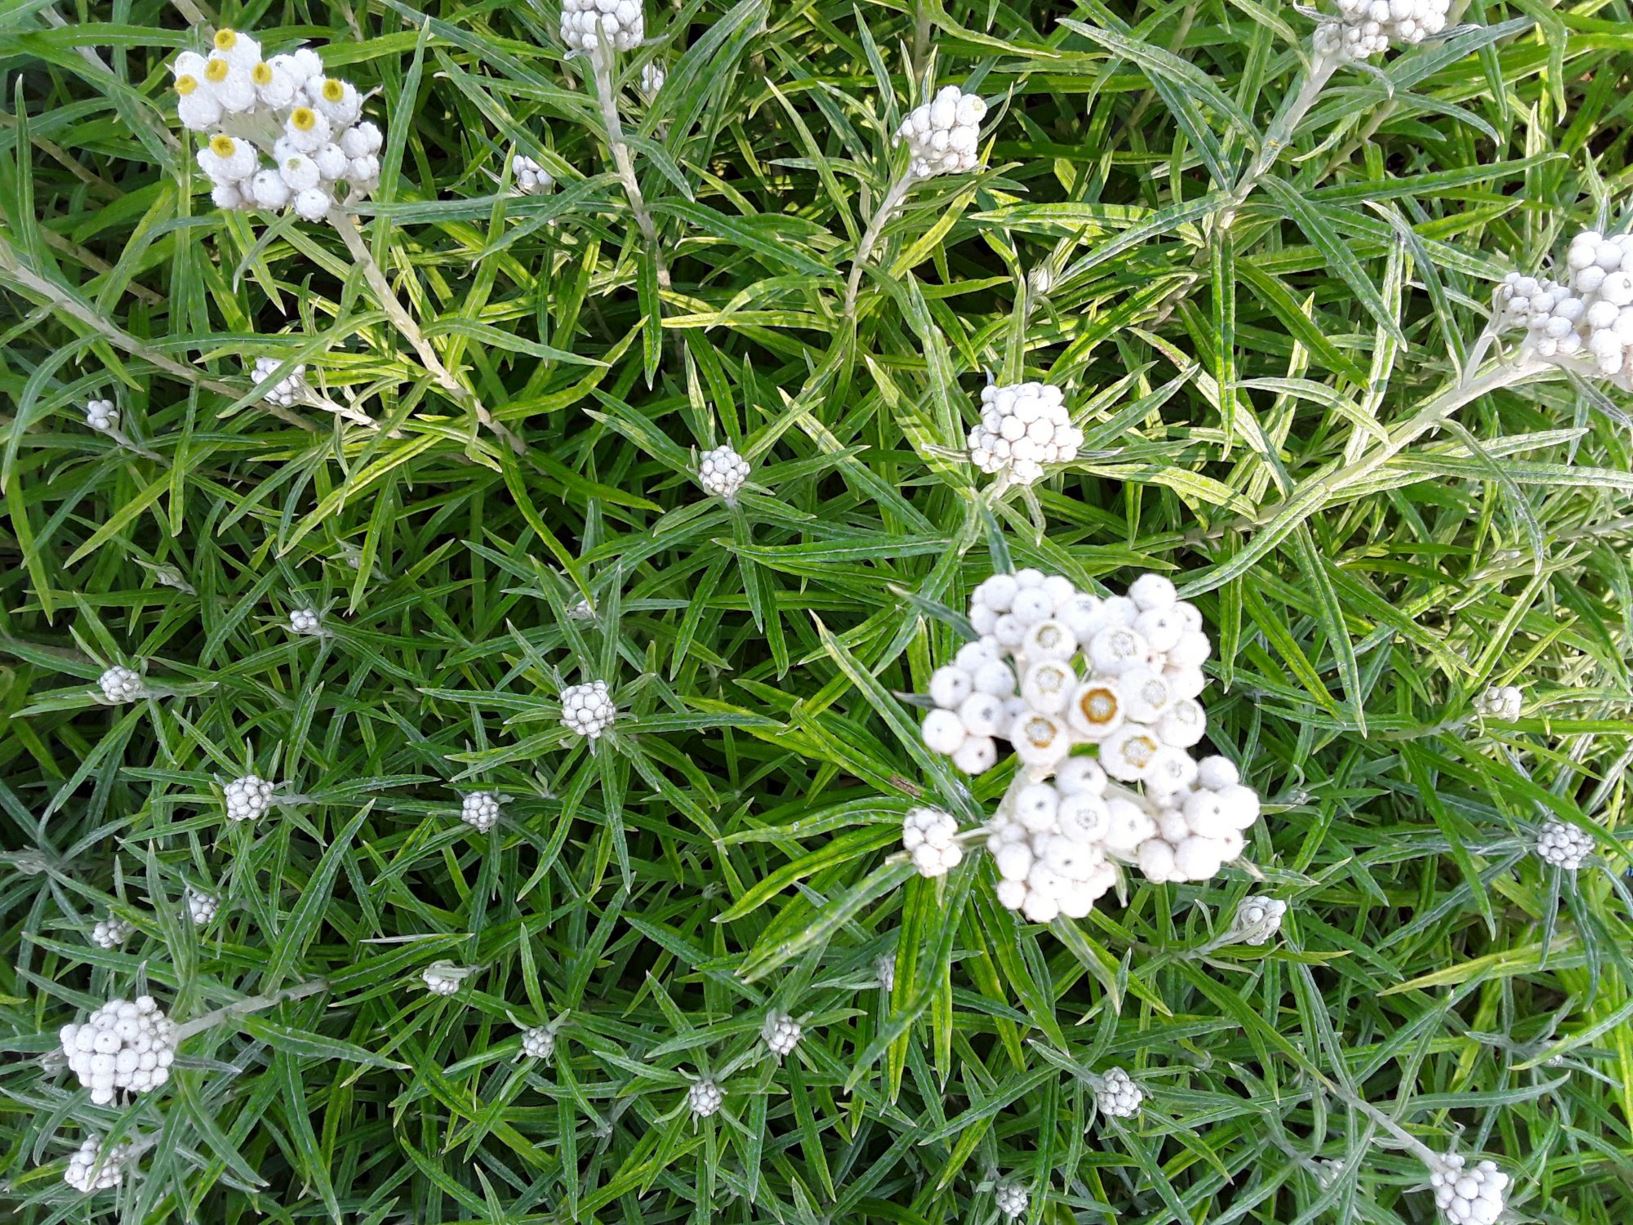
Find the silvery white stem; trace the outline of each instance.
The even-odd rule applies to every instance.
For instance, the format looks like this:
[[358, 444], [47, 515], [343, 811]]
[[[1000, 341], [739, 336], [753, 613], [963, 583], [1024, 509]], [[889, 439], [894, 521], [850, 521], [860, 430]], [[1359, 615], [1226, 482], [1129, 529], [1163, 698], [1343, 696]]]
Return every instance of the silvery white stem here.
[[224, 1021], [251, 1014], [279, 1004], [298, 1000], [328, 989], [327, 979], [317, 978], [274, 992], [246, 998], [214, 1010], [177, 1026], [175, 1036], [179, 1043]]
[[664, 262], [655, 224], [642, 194], [617, 107], [617, 97], [613, 74], [615, 51], [603, 40], [589, 55], [602, 117], [618, 176], [624, 188], [632, 213], [656, 264], [658, 283], [665, 288], [670, 287], [670, 277]]
[[905, 199], [915, 180], [911, 171], [907, 171], [891, 185], [871, 220], [858, 246], [847, 286], [844, 309], [846, 317], [852, 316], [864, 267], [879, 239], [886, 224]]
[[1298, 91], [1286, 99], [1267, 132], [1258, 155], [1233, 189], [1230, 202], [1220, 215], [1220, 227], [1225, 230], [1233, 223], [1235, 212], [1251, 193], [1255, 185], [1271, 168], [1339, 66], [1338, 60], [1317, 53]]

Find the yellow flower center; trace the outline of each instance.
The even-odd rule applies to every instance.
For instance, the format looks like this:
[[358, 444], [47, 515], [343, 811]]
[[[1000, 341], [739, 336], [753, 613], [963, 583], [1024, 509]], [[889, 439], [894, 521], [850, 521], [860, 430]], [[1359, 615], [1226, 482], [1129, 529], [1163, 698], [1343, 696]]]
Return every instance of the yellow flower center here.
[[259, 62], [251, 69], [251, 79], [258, 86], [265, 86], [271, 83], [273, 76], [270, 66], [264, 62]]
[[229, 70], [229, 63], [223, 59], [212, 57], [206, 66], [204, 74], [206, 80], [214, 84], [218, 84], [227, 78]]
[[345, 92], [343, 82], [334, 78], [327, 78], [322, 87], [322, 97], [331, 103], [339, 104], [343, 99]]
[[175, 90], [179, 95], [186, 96], [194, 92], [198, 87], [198, 80], [190, 74], [182, 74], [175, 80]]
[[238, 39], [236, 32], [229, 28], [223, 28], [216, 33], [214, 40], [214, 44], [217, 49], [223, 52], [228, 52], [236, 46]]
[[219, 133], [211, 138], [209, 147], [216, 156], [223, 159], [231, 157], [234, 153], [236, 148], [234, 140], [227, 135]]
[[303, 132], [312, 130], [315, 125], [316, 117], [315, 112], [306, 107], [296, 107], [291, 114], [290, 121], [293, 126]]

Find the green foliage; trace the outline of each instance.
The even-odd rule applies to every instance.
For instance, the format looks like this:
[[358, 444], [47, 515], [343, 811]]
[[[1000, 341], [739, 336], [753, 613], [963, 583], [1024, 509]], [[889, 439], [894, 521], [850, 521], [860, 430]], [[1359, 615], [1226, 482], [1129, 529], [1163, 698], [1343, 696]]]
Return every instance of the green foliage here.
[[[307, 38], [362, 88], [387, 135], [381, 191], [356, 209], [363, 241], [461, 391], [438, 382], [334, 231], [212, 209], [166, 87], [193, 6], [124, 0], [0, 10], [0, 501], [0, 1203], [19, 1220], [400, 1221], [987, 1221], [1000, 1179], [1031, 1190], [1030, 1222], [1429, 1222], [1424, 1166], [1342, 1098], [1365, 1098], [1433, 1149], [1488, 1153], [1513, 1175], [1519, 1217], [1607, 1225], [1632, 1214], [1633, 1016], [1625, 842], [1633, 601], [1628, 430], [1608, 400], [1561, 381], [1501, 391], [1426, 423], [1507, 268], [1533, 269], [1629, 184], [1626, 5], [1470, 6], [1453, 37], [1338, 75], [1227, 231], [1220, 212], [1282, 100], [1298, 89], [1309, 19], [1255, 3], [899, 6], [699, 0], [647, 12], [648, 48], [621, 58], [624, 124], [663, 246], [666, 288], [614, 170], [585, 64], [559, 52], [554, 4], [275, 3], [222, 12], [279, 50]], [[936, 883], [893, 859], [901, 813], [926, 796], [974, 824], [1008, 782], [1003, 768], [969, 783], [923, 749], [907, 695], [952, 651], [967, 589], [1010, 563], [1121, 584], [1140, 568], [1174, 573], [1215, 635], [1210, 736], [1268, 801], [1245, 862], [1204, 886], [1129, 885], [1082, 924], [1030, 927], [996, 904], [984, 854]], [[168, 1087], [107, 1109], [38, 1060], [77, 1013], [147, 989], [180, 1021], [321, 977], [328, 988], [192, 1036]], [[1089, 437], [1083, 458], [1024, 497], [991, 500], [959, 454], [985, 370], [1061, 384]], [[960, 83], [990, 99], [983, 172], [918, 185], [866, 269], [855, 322], [840, 312], [849, 258], [901, 160], [886, 138], [928, 83]], [[274, 355], [379, 427], [256, 403], [244, 365]], [[84, 1200], [61, 1182], [66, 1157], [90, 1131], [147, 1146], [119, 1192]], [[561, 685], [606, 678], [620, 719], [592, 751], [558, 724]], [[1262, 948], [1211, 944], [1254, 889], [1291, 904], [1283, 936]], [[1567, 877], [1528, 853], [1548, 815], [1595, 833], [1596, 863]], [[224, 822], [221, 787], [252, 770], [299, 797], [250, 826]], [[694, 453], [729, 441], [755, 468], [737, 507], [703, 496]], [[1120, 1064], [1151, 1094], [1138, 1120], [1095, 1119], [1090, 1077]], [[154, 698], [110, 709], [91, 699], [101, 669], [143, 660]], [[1482, 727], [1469, 711], [1488, 684], [1524, 686], [1524, 717]], [[113, 397], [148, 459], [83, 426], [91, 397]], [[531, 154], [559, 180], [552, 195], [509, 195], [510, 154]], [[508, 796], [499, 829], [480, 836], [457, 819], [462, 793]], [[770, 1008], [802, 1019], [804, 1040], [779, 1064], [759, 1039]], [[427, 994], [419, 973], [439, 959], [476, 969], [453, 998]], [[702, 1073], [725, 1087], [724, 1111], [694, 1124], [685, 1088]], [[552, 1058], [518, 1061], [521, 1026], [560, 1022]], [[110, 911], [138, 927], [123, 950], [100, 951], [86, 935]], [[181, 905], [188, 885], [220, 895], [221, 915], [195, 930]], [[666, 61], [669, 81], [649, 105], [632, 87], [646, 59]], [[290, 636], [290, 608], [326, 608], [326, 637]], [[1029, 311], [1020, 287], [1043, 264], [1055, 283]]]

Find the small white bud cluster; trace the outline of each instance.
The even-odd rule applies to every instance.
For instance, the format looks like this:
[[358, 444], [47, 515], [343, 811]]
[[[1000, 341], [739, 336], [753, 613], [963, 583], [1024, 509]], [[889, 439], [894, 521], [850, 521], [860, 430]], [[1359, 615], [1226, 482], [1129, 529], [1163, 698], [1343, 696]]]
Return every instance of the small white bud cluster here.
[[1555, 819], [1550, 819], [1539, 832], [1535, 846], [1535, 852], [1544, 862], [1571, 872], [1579, 870], [1583, 863], [1594, 853], [1595, 845], [1590, 835], [1574, 826]]
[[142, 697], [146, 692], [143, 680], [139, 673], [125, 666], [115, 665], [105, 670], [98, 679], [98, 684], [105, 700], [111, 704], [130, 702]]
[[1263, 946], [1279, 932], [1288, 904], [1278, 899], [1249, 897], [1241, 902], [1236, 913], [1234, 924], [1234, 937], [1242, 943], [1254, 946]]
[[1016, 1183], [1006, 1183], [999, 1184], [995, 1192], [995, 1205], [1002, 1216], [1010, 1220], [1015, 1220], [1026, 1214], [1030, 1203], [1030, 1197], [1026, 1188]]
[[[298, 363], [282, 378], [268, 388], [262, 395], [263, 402], [289, 409], [311, 397], [310, 386], [305, 377], [306, 366]], [[254, 361], [251, 376], [253, 384], [258, 385], [272, 376], [282, 364], [280, 359], [272, 357], [256, 357]]]
[[1005, 473], [1015, 482], [1031, 485], [1043, 477], [1046, 465], [1069, 462], [1076, 457], [1083, 441], [1083, 432], [1071, 424], [1061, 389], [1037, 381], [1005, 386], [990, 384], [981, 391], [981, 422], [968, 434], [967, 443], [972, 462], [983, 472], [990, 474]]
[[1466, 1167], [1466, 1159], [1460, 1154], [1447, 1154], [1442, 1158], [1443, 1168], [1434, 1170], [1430, 1177], [1437, 1207], [1448, 1225], [1494, 1225], [1502, 1214], [1505, 1203], [1505, 1193], [1510, 1181], [1509, 1176], [1500, 1170], [1493, 1161], [1483, 1160], [1471, 1169]]
[[129, 1159], [130, 1145], [125, 1143], [116, 1144], [103, 1151], [101, 1137], [92, 1135], [85, 1139], [77, 1150], [70, 1156], [63, 1178], [66, 1183], [83, 1194], [119, 1187], [122, 1180], [122, 1166]]
[[1522, 711], [1524, 699], [1523, 692], [1516, 686], [1491, 686], [1481, 695], [1476, 704], [1477, 712], [1483, 717], [1508, 722], [1518, 719]]
[[90, 937], [93, 944], [106, 950], [111, 950], [122, 946], [133, 933], [134, 928], [131, 923], [111, 914], [107, 918], [97, 921], [92, 930]]
[[184, 900], [188, 916], [193, 925], [203, 927], [213, 921], [219, 911], [219, 899], [215, 896], [187, 886], [184, 893]]
[[1341, 60], [1363, 60], [1384, 52], [1392, 45], [1415, 45], [1445, 29], [1451, 0], [1336, 0], [1338, 19], [1325, 21], [1314, 32], [1314, 47], [1319, 54]]
[[938, 91], [932, 100], [917, 107], [904, 118], [896, 133], [897, 139], [908, 143], [911, 156], [911, 175], [916, 178], [927, 178], [946, 173], [966, 172], [976, 167], [980, 124], [987, 111], [986, 103], [977, 95], [963, 93], [958, 87], [949, 85]]
[[458, 991], [467, 971], [446, 960], [440, 960], [427, 967], [422, 973], [422, 980], [427, 990], [432, 994], [446, 997], [454, 994]]
[[252, 774], [232, 781], [224, 789], [227, 819], [236, 822], [255, 821], [266, 813], [272, 802], [274, 785], [270, 782]]
[[572, 51], [595, 52], [599, 46], [619, 51], [630, 51], [639, 46], [644, 37], [644, 17], [640, 0], [562, 0], [560, 34], [562, 40]]
[[723, 445], [701, 454], [698, 474], [700, 482], [707, 492], [731, 504], [751, 474], [750, 464], [729, 445]]
[[533, 1059], [548, 1059], [552, 1056], [556, 1039], [554, 1029], [549, 1026], [528, 1027], [523, 1030], [521, 1053], [523, 1057]]
[[1633, 234], [1606, 235], [1590, 229], [1575, 235], [1566, 253], [1567, 279], [1562, 282], [1510, 273], [1495, 294], [1495, 323], [1504, 330], [1525, 329], [1521, 352], [1593, 379], [1602, 378], [1625, 390], [1633, 390]]
[[1131, 1118], [1139, 1114], [1145, 1098], [1144, 1092], [1122, 1068], [1112, 1068], [1105, 1075], [1096, 1091], [1096, 1101], [1099, 1111], [1106, 1116], [1117, 1118]]
[[761, 1033], [762, 1038], [771, 1054], [781, 1059], [791, 1053], [799, 1042], [802, 1035], [802, 1026], [788, 1013], [773, 1010], [767, 1014]]
[[688, 1104], [695, 1118], [707, 1118], [718, 1112], [724, 1101], [724, 1091], [714, 1080], [705, 1077], [694, 1082], [688, 1090]]
[[562, 708], [561, 723], [570, 731], [593, 741], [609, 728], [616, 717], [616, 708], [610, 697], [609, 689], [605, 681], [596, 681], [569, 686], [561, 691], [560, 697]]
[[661, 63], [653, 61], [642, 66], [640, 78], [640, 92], [648, 98], [654, 97], [662, 88], [666, 80], [666, 70]]
[[292, 633], [305, 636], [318, 636], [321, 632], [321, 616], [317, 610], [310, 608], [298, 608], [290, 611], [288, 615], [288, 628]]
[[1119, 797], [1105, 798], [1105, 773], [1089, 758], [1079, 758], [1067, 763], [1055, 780], [1034, 782], [1011, 794], [988, 824], [988, 845], [1000, 877], [995, 894], [1005, 907], [1022, 912], [1029, 921], [1047, 924], [1060, 915], [1075, 919], [1086, 917], [1095, 902], [1116, 883], [1116, 870], [1107, 855], [1132, 856], [1142, 841], [1155, 833], [1154, 822], [1137, 804]]
[[526, 195], [541, 194], [550, 190], [554, 183], [553, 177], [543, 166], [530, 156], [522, 154], [512, 156], [511, 165], [514, 187], [518, 193]]
[[175, 1027], [150, 996], [140, 996], [134, 1003], [115, 998], [92, 1013], [84, 1023], [65, 1025], [59, 1032], [62, 1053], [83, 1086], [90, 1089], [92, 1101], [101, 1106], [112, 1102], [118, 1089], [142, 1094], [166, 1083], [175, 1051]]
[[896, 957], [894, 953], [882, 955], [875, 960], [875, 971], [877, 983], [881, 989], [887, 992], [893, 991], [895, 983]]
[[212, 197], [218, 208], [294, 212], [305, 221], [321, 221], [335, 204], [335, 190], [342, 182], [364, 195], [378, 187], [382, 133], [374, 123], [360, 119], [364, 98], [350, 82], [325, 75], [321, 57], [308, 47], [262, 60], [260, 43], [248, 34], [224, 28], [216, 32], [209, 56], [183, 51], [173, 63], [179, 118], [185, 128], [202, 133], [215, 129], [196, 159], [213, 186]]
[[106, 399], [91, 399], [85, 406], [85, 422], [88, 427], [97, 432], [110, 432], [117, 429], [119, 425], [120, 415], [113, 401]]
[[480, 833], [488, 833], [497, 825], [501, 816], [501, 807], [497, 793], [486, 791], [478, 791], [465, 796], [462, 801], [461, 820], [470, 825]]
[[963, 854], [957, 840], [958, 828], [956, 819], [947, 812], [929, 807], [914, 807], [905, 814], [903, 822], [903, 845], [920, 874], [927, 878], [943, 876], [962, 860]]

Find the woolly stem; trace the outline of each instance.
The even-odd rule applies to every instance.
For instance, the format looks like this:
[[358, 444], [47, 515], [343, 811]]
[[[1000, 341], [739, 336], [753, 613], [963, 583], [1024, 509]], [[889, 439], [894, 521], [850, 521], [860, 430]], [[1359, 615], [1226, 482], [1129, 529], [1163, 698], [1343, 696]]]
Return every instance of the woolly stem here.
[[1323, 1086], [1330, 1094], [1367, 1117], [1380, 1128], [1390, 1134], [1401, 1147], [1415, 1155], [1432, 1171], [1443, 1171], [1447, 1168], [1443, 1157], [1408, 1133], [1402, 1126], [1382, 1111], [1343, 1086], [1329, 1080], [1325, 1077], [1320, 1077]]
[[1242, 176], [1232, 193], [1230, 202], [1221, 213], [1220, 227], [1224, 230], [1232, 224], [1235, 212], [1251, 193], [1255, 185], [1271, 168], [1339, 66], [1338, 60], [1318, 54], [1312, 64], [1298, 91], [1285, 99], [1264, 138], [1258, 156]]
[[901, 205], [914, 182], [914, 176], [910, 170], [905, 172], [891, 185], [869, 223], [858, 246], [847, 286], [843, 313], [848, 317], [853, 315], [863, 270], [891, 216]]
[[617, 107], [617, 96], [612, 72], [614, 53], [603, 36], [595, 50], [588, 53], [606, 134], [617, 172], [637, 224], [656, 264], [658, 284], [669, 289], [671, 282], [662, 255], [655, 224], [642, 194]]
[[177, 1027], [175, 1035], [177, 1044], [222, 1022], [251, 1014], [284, 1003], [301, 999], [328, 989], [327, 979], [317, 978], [267, 994], [245, 998], [202, 1015]]

